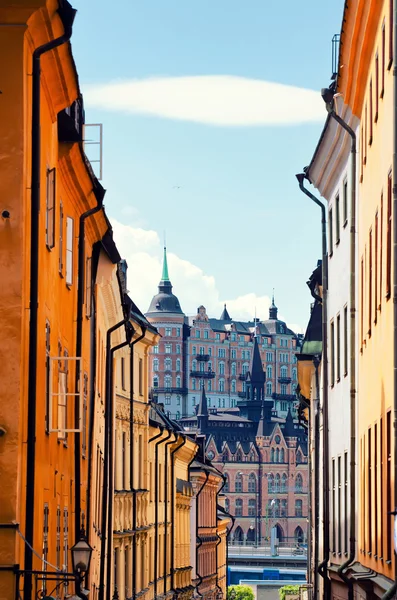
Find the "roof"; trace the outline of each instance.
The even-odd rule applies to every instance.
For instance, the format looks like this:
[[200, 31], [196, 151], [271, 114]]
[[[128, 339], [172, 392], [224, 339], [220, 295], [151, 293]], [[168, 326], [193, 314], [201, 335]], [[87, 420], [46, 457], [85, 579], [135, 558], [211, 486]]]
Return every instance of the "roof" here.
[[231, 318], [228, 312], [226, 306], [226, 302], [224, 305], [224, 308], [220, 318], [220, 320], [224, 321], [231, 322], [232, 319]]
[[184, 314], [182, 310], [178, 299], [172, 292], [172, 285], [169, 278], [166, 248], [164, 248], [164, 252], [162, 274], [162, 278], [158, 286], [158, 293], [153, 297], [146, 315], [149, 316], [157, 316], [163, 313], [179, 314], [182, 315]]

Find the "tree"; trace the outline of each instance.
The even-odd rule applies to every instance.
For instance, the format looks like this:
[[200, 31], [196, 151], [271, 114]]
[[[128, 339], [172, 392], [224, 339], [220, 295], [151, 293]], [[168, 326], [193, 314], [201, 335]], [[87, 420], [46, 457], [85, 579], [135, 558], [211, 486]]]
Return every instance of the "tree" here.
[[254, 600], [254, 593], [251, 587], [243, 585], [232, 585], [227, 587], [227, 600]]
[[300, 586], [298, 585], [286, 585], [279, 589], [279, 596], [280, 600], [285, 600], [299, 598], [299, 592]]

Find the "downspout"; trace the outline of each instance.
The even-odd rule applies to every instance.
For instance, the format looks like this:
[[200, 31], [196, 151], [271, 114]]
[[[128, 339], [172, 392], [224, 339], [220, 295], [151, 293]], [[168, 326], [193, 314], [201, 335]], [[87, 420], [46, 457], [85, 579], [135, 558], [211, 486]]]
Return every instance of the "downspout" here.
[[209, 471], [206, 471], [206, 478], [199, 490], [196, 496], [196, 576], [198, 577], [199, 581], [196, 586], [196, 590], [202, 599], [203, 595], [200, 593], [199, 588], [203, 580], [198, 570], [199, 566], [199, 554], [198, 552], [203, 543], [199, 535], [199, 497], [203, 489], [207, 483], [209, 476]]
[[32, 576], [28, 572], [32, 570], [33, 562], [33, 556], [32, 552], [34, 532], [35, 469], [36, 429], [37, 389], [37, 356], [39, 281], [39, 222], [40, 200], [41, 150], [41, 119], [40, 115], [41, 101], [41, 56], [69, 41], [72, 34], [72, 25], [77, 11], [71, 8], [66, 13], [58, 9], [64, 28], [64, 34], [57, 38], [35, 49], [33, 53], [32, 74], [32, 121], [31, 144], [32, 159], [31, 164], [31, 201], [30, 256], [29, 339], [27, 429], [26, 460], [26, 500], [25, 535], [26, 539], [24, 565], [26, 571], [25, 580], [24, 595], [26, 600], [31, 600], [32, 592]]
[[[397, 0], [394, 0], [393, 5], [393, 103], [393, 161], [392, 165], [393, 177], [393, 283], [393, 331], [394, 335], [393, 342], [393, 419], [394, 441], [394, 503], [395, 507], [392, 513], [395, 523], [397, 512], [397, 68], [396, 64], [397, 58]], [[394, 581], [392, 585], [385, 593], [382, 597], [382, 600], [388, 600], [394, 597], [397, 590], [397, 567], [396, 552], [394, 552]]]
[[[352, 189], [351, 200], [350, 245], [350, 417], [350, 540], [349, 558], [338, 568], [338, 574], [349, 587], [349, 600], [353, 600], [354, 596], [353, 589], [353, 584], [346, 575], [345, 570], [355, 561], [356, 545], [356, 467], [355, 463], [356, 457], [356, 349], [355, 345], [356, 329], [356, 292], [355, 288], [356, 284], [355, 264], [356, 254], [356, 135], [354, 131], [335, 111], [333, 107], [333, 96], [331, 102], [327, 102], [331, 93], [327, 94], [328, 90], [322, 90], [322, 95], [326, 103], [326, 108], [330, 116], [351, 136], [351, 185]], [[396, 368], [393, 374], [396, 378]], [[396, 305], [393, 310], [396, 311]], [[396, 327], [396, 321], [393, 326]]]
[[[112, 418], [113, 413], [112, 404], [112, 374], [113, 368], [111, 350], [111, 334], [119, 328], [128, 323], [128, 318], [126, 318], [108, 329], [106, 337], [106, 361], [105, 406], [104, 448], [103, 484], [102, 499], [101, 532], [100, 565], [100, 576], [98, 600], [104, 600], [105, 594], [105, 571], [106, 549], [107, 516], [108, 500], [108, 496], [110, 504], [112, 496], [108, 495], [109, 465], [109, 456], [110, 452], [109, 447], [110, 430], [114, 428]], [[110, 582], [107, 582], [107, 587], [110, 587]]]
[[229, 513], [232, 523], [231, 527], [228, 528], [226, 538], [226, 590], [230, 582], [229, 581], [229, 538], [235, 524], [235, 517]]
[[97, 319], [95, 297], [92, 293], [92, 301], [93, 311], [90, 326], [91, 330], [90, 335], [90, 341], [91, 345], [90, 352], [90, 380], [89, 387], [90, 391], [89, 410], [88, 440], [87, 449], [88, 466], [87, 471], [87, 492], [86, 496], [87, 512], [87, 540], [90, 540], [91, 529], [90, 525], [91, 521], [91, 502], [92, 480], [92, 459], [94, 451], [94, 436], [95, 414], [95, 405], [96, 395], [95, 391], [97, 355], [96, 348], [96, 327]]
[[[328, 314], [328, 262], [327, 247], [326, 224], [326, 206], [304, 186], [304, 181], [306, 177], [306, 173], [302, 173], [296, 175], [301, 191], [321, 208], [322, 258], [322, 359], [321, 357], [322, 367], [323, 390], [322, 399], [323, 437], [323, 486], [325, 493], [323, 493], [323, 546], [324, 554], [323, 561], [319, 564], [315, 561], [314, 565], [316, 570], [324, 579], [325, 600], [330, 599], [330, 581], [327, 575], [327, 568], [330, 552], [329, 545], [329, 523], [330, 519], [329, 510], [329, 423], [328, 400], [328, 332], [327, 328]], [[318, 479], [315, 478], [315, 484], [317, 487], [315, 497], [319, 494]], [[315, 443], [315, 453], [319, 452], [319, 445]], [[316, 427], [316, 417], [318, 416], [318, 420], [317, 427], [319, 427], [319, 414], [315, 416], [315, 429]], [[316, 587], [318, 589], [318, 578], [315, 576]], [[318, 535], [314, 541], [318, 545]], [[320, 402], [320, 394], [318, 393], [317, 397]], [[317, 412], [321, 409], [318, 405]], [[315, 517], [315, 523], [319, 516]]]
[[320, 465], [319, 447], [320, 435], [319, 427], [320, 425], [320, 393], [319, 370], [320, 360], [318, 356], [313, 358], [313, 362], [315, 369], [315, 383], [316, 395], [314, 403], [314, 480], [315, 484], [314, 493], [314, 562], [314, 587], [313, 592], [314, 600], [319, 599], [319, 582], [318, 578], [319, 572], [319, 540], [320, 514], [320, 491], [319, 487]]
[[[175, 482], [175, 460], [174, 456], [177, 451], [186, 444], [187, 440], [186, 436], [184, 434], [180, 434], [181, 438], [181, 443], [177, 446], [170, 452], [171, 458], [171, 545], [170, 560], [171, 582], [170, 591], [176, 593], [174, 585], [175, 554], [175, 550], [174, 546], [175, 542], [175, 491], [176, 487]], [[195, 457], [193, 456], [188, 466], [188, 470]]]
[[142, 339], [144, 338], [147, 329], [145, 326], [141, 326], [142, 334], [130, 343], [130, 490], [133, 496], [132, 509], [132, 528], [134, 532], [134, 537], [132, 543], [132, 598], [135, 599], [136, 591], [136, 520], [136, 491], [133, 484], [134, 464], [134, 345]]
[[[158, 440], [155, 444], [155, 527], [154, 550], [154, 598], [157, 598], [157, 594], [158, 564], [157, 560], [158, 558], [158, 528], [159, 524], [158, 517], [159, 492], [158, 461], [158, 451], [159, 445], [167, 441], [171, 437], [172, 431], [167, 429], [167, 437]], [[163, 434], [164, 428], [160, 427], [161, 431], [160, 433], [150, 439], [149, 443], [159, 438]]]
[[109, 414], [110, 417], [109, 422], [109, 464], [108, 487], [109, 501], [108, 510], [107, 533], [107, 542], [108, 546], [107, 557], [107, 574], [106, 597], [107, 600], [111, 600], [111, 582], [113, 559], [113, 549], [112, 547], [113, 533], [114, 478], [114, 467], [115, 463], [114, 458], [114, 441], [115, 421], [114, 398], [114, 375], [113, 362], [115, 352], [130, 344], [130, 337], [127, 335], [127, 339], [123, 342], [111, 349], [110, 370], [110, 400], [111, 404]]
[[[82, 358], [83, 315], [85, 274], [85, 222], [87, 218], [93, 215], [101, 210], [103, 206], [103, 195], [97, 201], [97, 205], [80, 216], [79, 225], [78, 260], [77, 310], [76, 339], [76, 358]], [[75, 532], [80, 531], [81, 527], [81, 435], [79, 430], [74, 435], [74, 452], [75, 474]], [[82, 365], [80, 361], [76, 361], [75, 386], [75, 400], [74, 404], [75, 418], [75, 430], [79, 429], [81, 415], [79, 415], [80, 401], [79, 395], [83, 392], [80, 388], [80, 381]]]
[[222, 588], [219, 586], [219, 582], [218, 559], [218, 547], [222, 541], [219, 535], [218, 530], [218, 518], [217, 514], [218, 506], [218, 498], [226, 483], [226, 477], [217, 468], [213, 466], [214, 469], [221, 475], [223, 483], [219, 489], [216, 494], [216, 535], [218, 539], [216, 546], [216, 586], [221, 594], [223, 594]]
[[[164, 492], [165, 490], [164, 499], [164, 527], [163, 560], [163, 569], [164, 573], [163, 588], [164, 597], [168, 596], [167, 595], [167, 584], [168, 576], [167, 572], [168, 544], [168, 504], [169, 500], [168, 495], [169, 488], [168, 473], [168, 459], [169, 455], [168, 450], [168, 446], [172, 445], [177, 441], [177, 437], [174, 432], [172, 432], [173, 440], [167, 442], [164, 446], [165, 459], [164, 478]], [[173, 529], [173, 522], [171, 522], [171, 529]]]

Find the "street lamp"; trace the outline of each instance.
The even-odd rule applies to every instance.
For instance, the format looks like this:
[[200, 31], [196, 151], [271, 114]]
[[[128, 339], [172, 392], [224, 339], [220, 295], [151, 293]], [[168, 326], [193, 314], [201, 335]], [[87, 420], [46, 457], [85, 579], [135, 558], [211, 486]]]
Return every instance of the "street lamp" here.
[[80, 539], [71, 547], [72, 569], [76, 577], [76, 593], [78, 598], [86, 598], [88, 594], [83, 594], [81, 587], [82, 582], [89, 569], [91, 559], [93, 550], [87, 541], [84, 529], [82, 528], [80, 532]]

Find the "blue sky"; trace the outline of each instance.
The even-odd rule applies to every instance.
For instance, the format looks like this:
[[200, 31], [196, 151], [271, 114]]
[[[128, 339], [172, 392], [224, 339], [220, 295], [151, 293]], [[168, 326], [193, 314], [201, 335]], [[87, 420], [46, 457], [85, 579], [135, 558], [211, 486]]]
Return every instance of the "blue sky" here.
[[[258, 94], [251, 86], [235, 110], [236, 99], [251, 79], [318, 91], [329, 83], [331, 72], [331, 38], [340, 31], [343, 2], [252, 0], [118, 0], [112, 9], [105, 0], [73, 0], [78, 10], [72, 43], [83, 93], [87, 91], [86, 121], [104, 123], [104, 185], [107, 189], [106, 208], [114, 222], [115, 236], [130, 266], [129, 289], [145, 311], [159, 279], [163, 231], [166, 230], [172, 283], [185, 312], [191, 313], [203, 302], [214, 316], [224, 300], [231, 306], [232, 318], [248, 316], [256, 304], [259, 317], [264, 318], [268, 299], [275, 287], [280, 314], [291, 324], [306, 325], [310, 301], [306, 281], [321, 254], [319, 210], [299, 191], [294, 175], [310, 161], [322, 128], [322, 106], [312, 108], [317, 116], [313, 119], [301, 117], [310, 100], [294, 101], [296, 90], [284, 91], [291, 104], [286, 119], [289, 123], [264, 125], [281, 106], [277, 88], [258, 88]], [[259, 122], [251, 126], [208, 123], [206, 115], [218, 101], [215, 120], [225, 114], [232, 123], [236, 117]], [[157, 87], [128, 86], [129, 82], [155, 79]], [[199, 76], [193, 89], [186, 78]], [[204, 76], [233, 76], [226, 81]], [[119, 88], [106, 86], [119, 81]]]

